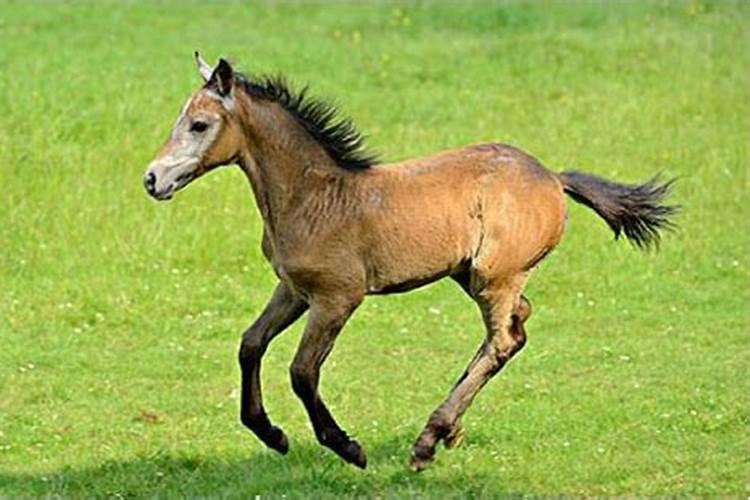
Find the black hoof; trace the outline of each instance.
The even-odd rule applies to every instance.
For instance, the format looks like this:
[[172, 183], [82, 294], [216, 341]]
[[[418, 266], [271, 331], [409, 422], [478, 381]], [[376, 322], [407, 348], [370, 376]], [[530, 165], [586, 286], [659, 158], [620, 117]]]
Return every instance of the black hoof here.
[[362, 469], [365, 469], [367, 464], [367, 457], [362, 447], [356, 441], [352, 440], [346, 443], [337, 453], [346, 461]]
[[434, 460], [435, 451], [434, 447], [430, 448], [425, 446], [415, 445], [412, 451], [410, 459], [409, 468], [415, 472], [419, 472], [431, 465]]
[[289, 448], [288, 439], [282, 430], [278, 427], [272, 426], [268, 432], [263, 436], [261, 438], [264, 443], [269, 447], [284, 455], [288, 452]]

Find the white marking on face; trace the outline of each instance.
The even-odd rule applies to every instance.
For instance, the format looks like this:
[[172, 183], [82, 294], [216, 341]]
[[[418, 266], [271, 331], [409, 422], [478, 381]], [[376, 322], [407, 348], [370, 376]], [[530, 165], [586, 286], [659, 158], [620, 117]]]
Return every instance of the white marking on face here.
[[[197, 176], [197, 169], [206, 152], [214, 142], [219, 133], [221, 126], [221, 117], [215, 113], [201, 112], [188, 116], [187, 111], [194, 97], [188, 100], [173, 127], [171, 135], [169, 152], [152, 162], [147, 171], [147, 176], [150, 172], [155, 178], [153, 197], [160, 199], [169, 199], [178, 190], [185, 186]], [[199, 130], [194, 127], [197, 122], [203, 122], [206, 126], [205, 130]]]
[[180, 122], [185, 116], [188, 108], [193, 99], [193, 97], [189, 97], [183, 106], [180, 113], [173, 126], [172, 134], [174, 134], [174, 131]]

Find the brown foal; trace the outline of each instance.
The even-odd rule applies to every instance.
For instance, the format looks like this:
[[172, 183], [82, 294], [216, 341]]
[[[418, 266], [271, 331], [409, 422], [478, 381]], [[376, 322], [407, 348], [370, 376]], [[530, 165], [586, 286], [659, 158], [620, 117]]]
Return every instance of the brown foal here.
[[526, 340], [524, 325], [532, 310], [522, 291], [534, 267], [559, 243], [565, 227], [566, 211], [564, 193], [595, 210], [619, 237], [622, 231], [635, 246], [646, 247], [659, 242], [659, 230], [671, 226], [669, 218], [677, 209], [662, 203], [672, 183], [658, 183], [655, 179], [639, 185], [624, 185], [579, 172], [555, 173], [544, 168], [534, 157], [503, 143], [476, 145], [390, 165], [380, 165], [364, 151], [361, 137], [349, 121], [336, 118], [335, 109], [321, 101], [291, 92], [281, 79], [251, 79], [237, 72], [223, 59], [212, 69], [195, 53], [204, 85], [188, 100], [165, 145], [149, 167], [144, 180], [148, 194], [159, 200], [170, 199], [177, 190], [219, 165], [236, 164], [247, 174], [263, 223], [262, 250], [280, 281], [264, 310], [243, 335], [239, 355], [242, 372], [241, 421], [268, 446], [284, 454], [289, 449], [286, 435], [270, 422], [263, 407], [260, 380], [260, 363], [269, 343], [308, 310], [307, 323], [290, 370], [293, 389], [304, 404], [319, 442], [355, 465], [365, 468], [367, 458], [361, 446], [344, 432], [328, 410], [318, 390], [320, 369], [345, 323], [367, 295], [403, 292], [450, 276], [479, 306], [487, 332], [482, 344], [444, 402], [431, 415], [413, 447], [410, 466], [418, 471], [429, 465], [441, 440], [448, 448], [457, 445], [463, 436], [460, 420], [479, 390], [523, 347]]

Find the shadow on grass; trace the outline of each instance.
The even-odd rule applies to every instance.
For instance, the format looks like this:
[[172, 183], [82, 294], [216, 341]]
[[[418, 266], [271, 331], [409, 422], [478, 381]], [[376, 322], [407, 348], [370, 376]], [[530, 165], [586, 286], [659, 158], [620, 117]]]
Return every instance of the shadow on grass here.
[[422, 496], [445, 498], [459, 498], [487, 496], [522, 496], [510, 492], [496, 490], [500, 478], [474, 472], [449, 460], [453, 465], [440, 463], [440, 455], [449, 453], [442, 449], [433, 468], [418, 474], [406, 469], [405, 443], [411, 442], [407, 435], [371, 446], [367, 471], [361, 471], [344, 463], [331, 452], [313, 444], [297, 444], [285, 457], [268, 450], [255, 451], [246, 457], [212, 457], [183, 454], [174, 455], [161, 452], [124, 461], [106, 462], [99, 466], [81, 469], [67, 468], [49, 473], [36, 475], [0, 473], [0, 496], [17, 496], [61, 495], [79, 497], [105, 496], [125, 497], [162, 496], [282, 497], [383, 496], [387, 497]]

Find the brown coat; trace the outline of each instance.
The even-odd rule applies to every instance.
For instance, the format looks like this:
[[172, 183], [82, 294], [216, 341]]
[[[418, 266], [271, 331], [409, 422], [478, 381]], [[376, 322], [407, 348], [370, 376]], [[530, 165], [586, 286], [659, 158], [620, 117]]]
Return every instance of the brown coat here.
[[438, 441], [451, 448], [459, 443], [463, 434], [460, 420], [477, 393], [526, 343], [524, 324], [532, 310], [522, 291], [531, 271], [560, 242], [566, 223], [565, 193], [596, 211], [618, 236], [622, 231], [633, 244], [646, 247], [658, 242], [659, 230], [668, 226], [676, 208], [662, 204], [671, 184], [653, 181], [631, 186], [576, 172], [553, 173], [520, 149], [501, 144], [481, 144], [389, 165], [378, 165], [361, 149], [362, 139], [349, 122], [335, 121], [333, 107], [293, 93], [280, 80], [253, 81], [235, 73], [224, 59], [212, 70], [198, 56], [198, 67], [206, 83], [187, 103], [163, 149], [149, 167], [144, 180], [147, 191], [156, 199], [167, 199], [190, 182], [217, 166], [236, 162], [246, 174], [264, 223], [263, 250], [280, 281], [262, 314], [244, 334], [239, 354], [242, 371], [241, 421], [269, 446], [285, 454], [289, 446], [285, 434], [270, 422], [263, 407], [259, 375], [260, 361], [270, 341], [309, 310], [306, 328], [291, 368], [292, 387], [305, 405], [319, 441], [349, 462], [364, 468], [367, 459], [362, 447], [339, 427], [318, 393], [319, 371], [344, 324], [366, 295], [405, 291], [447, 277], [454, 279], [480, 307], [487, 332], [484, 341], [444, 403], [434, 411], [412, 449], [411, 468], [421, 470], [433, 460]]

